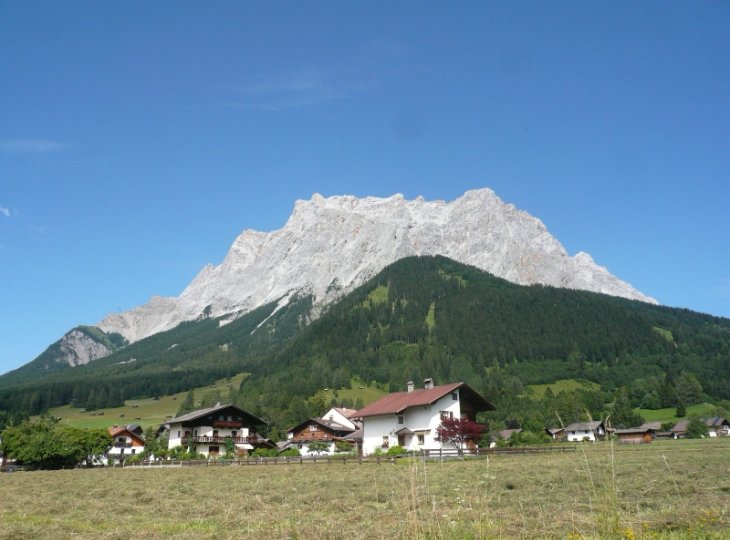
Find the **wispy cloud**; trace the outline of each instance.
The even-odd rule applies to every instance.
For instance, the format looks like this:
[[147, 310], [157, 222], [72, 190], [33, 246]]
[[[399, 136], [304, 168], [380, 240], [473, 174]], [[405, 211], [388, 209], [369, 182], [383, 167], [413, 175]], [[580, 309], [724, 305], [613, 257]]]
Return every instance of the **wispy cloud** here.
[[0, 151], [5, 153], [22, 154], [43, 154], [61, 151], [69, 147], [68, 143], [45, 139], [19, 138], [10, 138], [8, 139], [0, 139]]
[[10, 209], [0, 206], [0, 215], [2, 215], [6, 217], [6, 218], [10, 218], [11, 217], [11, 213]]
[[346, 97], [347, 93], [343, 87], [334, 83], [331, 76], [321, 69], [315, 68], [302, 68], [279, 73], [271, 77], [252, 80], [243, 85], [233, 89], [235, 95], [232, 100], [220, 103], [219, 105], [234, 108], [254, 108], [278, 111], [285, 109], [305, 107], [317, 105]]
[[355, 51], [349, 61], [332, 66], [313, 65], [297, 66], [271, 73], [264, 73], [245, 79], [242, 83], [223, 88], [228, 94], [227, 98], [215, 104], [219, 107], [239, 109], [257, 109], [277, 111], [324, 105], [340, 100], [353, 99], [362, 94], [375, 91], [383, 85], [398, 78], [403, 71], [412, 66], [411, 62], [416, 50], [408, 44], [383, 38], [377, 38], [364, 43]]

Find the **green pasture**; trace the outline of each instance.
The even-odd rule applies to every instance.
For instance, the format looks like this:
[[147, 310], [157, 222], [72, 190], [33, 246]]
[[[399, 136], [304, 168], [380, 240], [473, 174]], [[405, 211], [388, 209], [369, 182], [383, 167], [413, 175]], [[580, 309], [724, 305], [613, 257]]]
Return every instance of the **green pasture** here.
[[[162, 396], [158, 399], [151, 398], [126, 400], [124, 407], [108, 408], [90, 411], [68, 406], [57, 407], [49, 410], [49, 414], [60, 419], [61, 423], [67, 424], [75, 427], [90, 428], [108, 427], [114, 424], [124, 424], [135, 423], [140, 425], [144, 428], [161, 424], [168, 418], [176, 414], [181, 402], [188, 392], [182, 392], [177, 394], [166, 396]], [[196, 398], [200, 399], [208, 392], [220, 392], [223, 396], [227, 395], [230, 389], [237, 389], [246, 374], [242, 373], [228, 379], [221, 379], [210, 385], [194, 389]]]

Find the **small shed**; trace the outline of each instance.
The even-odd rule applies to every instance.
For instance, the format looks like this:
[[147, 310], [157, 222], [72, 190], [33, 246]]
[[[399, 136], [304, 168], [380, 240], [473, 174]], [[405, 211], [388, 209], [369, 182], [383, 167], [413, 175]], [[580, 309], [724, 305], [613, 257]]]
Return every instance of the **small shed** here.
[[651, 443], [655, 437], [655, 433], [654, 429], [647, 427], [636, 427], [638, 428], [620, 429], [616, 429], [614, 433], [618, 439], [619, 443], [624, 444], [644, 444]]

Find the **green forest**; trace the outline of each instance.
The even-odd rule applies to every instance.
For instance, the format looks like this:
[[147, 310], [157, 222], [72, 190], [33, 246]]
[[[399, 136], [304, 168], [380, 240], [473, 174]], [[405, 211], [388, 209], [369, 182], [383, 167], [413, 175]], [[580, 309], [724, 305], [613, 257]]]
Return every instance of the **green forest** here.
[[[674, 308], [670, 308], [593, 293], [542, 286], [519, 286], [443, 257], [416, 257], [400, 260], [333, 305], [310, 325], [311, 298], [299, 298], [272, 316], [276, 304], [266, 305], [222, 327], [216, 319], [197, 320], [122, 348], [110, 356], [85, 366], [39, 376], [7, 375], [0, 379], [0, 408], [13, 413], [38, 413], [57, 404], [72, 403], [89, 408], [111, 406], [127, 398], [163, 395], [192, 388], [242, 371], [249, 374], [231, 398], [253, 413], [270, 420], [272, 431], [279, 432], [329, 406], [320, 391], [348, 387], [353, 377], [391, 391], [405, 389], [405, 382], [433, 377], [437, 383], [465, 381], [498, 406], [483, 419], [497, 425], [540, 428], [591, 416], [612, 415], [615, 425], [628, 425], [638, 420], [629, 413], [633, 407], [654, 408], [684, 406], [706, 401], [727, 408], [730, 394], [730, 320]], [[525, 387], [563, 379], [587, 380], [600, 386], [534, 396]]]

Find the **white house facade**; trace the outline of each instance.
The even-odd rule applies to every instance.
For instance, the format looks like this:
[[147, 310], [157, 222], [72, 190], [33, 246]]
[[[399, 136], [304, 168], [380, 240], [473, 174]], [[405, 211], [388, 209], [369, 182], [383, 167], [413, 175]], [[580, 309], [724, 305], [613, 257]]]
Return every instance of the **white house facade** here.
[[474, 421], [477, 412], [494, 409], [493, 405], [464, 383], [456, 383], [434, 386], [431, 379], [425, 379], [424, 388], [415, 390], [412, 383], [408, 383], [408, 391], [388, 395], [358, 411], [357, 415], [363, 422], [362, 455], [370, 455], [379, 449], [385, 450], [397, 445], [409, 450], [435, 450], [455, 447], [437, 440], [437, 430], [444, 418], [464, 418]]
[[143, 453], [145, 448], [145, 443], [141, 428], [137, 425], [119, 426], [116, 425], [108, 428], [112, 441], [112, 445], [107, 452], [105, 457], [101, 457], [101, 463], [105, 464], [122, 462], [126, 459]]
[[709, 437], [721, 437], [730, 436], [730, 422], [726, 418], [718, 417], [713, 417], [705, 420], [705, 424], [707, 425]]
[[571, 424], [565, 427], [566, 440], [570, 442], [590, 441], [592, 442], [604, 438], [606, 434], [603, 422], [599, 421], [593, 421], [589, 422], [581, 422]]

